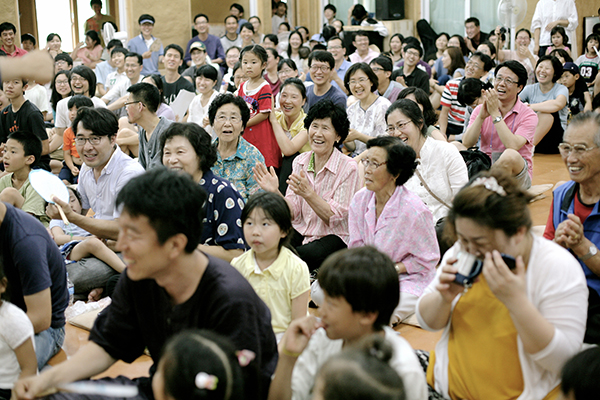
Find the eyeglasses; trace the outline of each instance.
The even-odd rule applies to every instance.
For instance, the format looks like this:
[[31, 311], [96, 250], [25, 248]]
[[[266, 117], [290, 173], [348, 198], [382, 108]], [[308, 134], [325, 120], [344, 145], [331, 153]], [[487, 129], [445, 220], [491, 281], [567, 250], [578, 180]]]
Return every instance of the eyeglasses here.
[[416, 57], [420, 57], [420, 53], [417, 51], [413, 51], [409, 50], [404, 52], [405, 56], [407, 55]]
[[228, 116], [224, 115], [218, 115], [215, 119], [217, 120], [216, 121], [223, 124], [228, 121], [229, 121], [233, 124], [237, 124], [237, 123], [241, 122], [241, 117], [237, 115]]
[[341, 46], [329, 46], [328, 45], [327, 50], [338, 50], [344, 48]]
[[283, 69], [279, 71], [278, 70], [278, 75], [289, 74], [294, 72], [294, 70], [290, 69]]
[[389, 135], [391, 135], [396, 131], [401, 132], [406, 126], [412, 122], [413, 121], [407, 121], [405, 122], [401, 122], [396, 125], [397, 126], [392, 125], [388, 125], [386, 129], [386, 133]]
[[466, 68], [480, 69], [482, 68], [480, 64], [478, 62], [474, 61], [468, 61], [466, 64]]
[[501, 77], [496, 77], [494, 81], [499, 84], [503, 82], [508, 86], [510, 86], [516, 84], [517, 84], [517, 82], [509, 78]]
[[69, 83], [69, 81], [67, 80], [56, 80], [55, 83], [57, 85], [68, 85]]
[[132, 104], [138, 103], [142, 103], [143, 107], [145, 104], [143, 102], [139, 101], [130, 101], [132, 102], [128, 102], [124, 103], [124, 105], [125, 107]]
[[365, 158], [361, 160], [361, 162], [366, 170], [367, 168], [372, 167], [374, 168], [372, 169], [377, 169], [381, 166], [387, 164], [387, 160], [386, 162], [379, 163], [374, 161], [372, 161], [366, 158]]
[[75, 140], [76, 145], [83, 146], [89, 141], [90, 144], [94, 146], [99, 145], [103, 137], [99, 136], [93, 136], [88, 138], [82, 137], [76, 137]]
[[71, 81], [76, 81], [81, 82], [86, 81], [88, 80], [84, 78], [79, 76], [71, 76]]
[[367, 78], [360, 78], [357, 80], [351, 80], [349, 81], [349, 85], [363, 84], [364, 83], [370, 80]]
[[384, 70], [384, 69], [380, 67], [371, 67], [371, 69], [375, 72], [385, 71]]
[[564, 143], [559, 144], [558, 147], [561, 155], [565, 157], [569, 156], [572, 151], [575, 155], [580, 156], [587, 152], [592, 150], [598, 148], [598, 146], [594, 146], [590, 147], [584, 144], [576, 144], [572, 145], [568, 143]]
[[328, 66], [324, 65], [314, 65], [310, 66], [310, 72], [316, 72], [319, 70], [324, 73], [326, 73], [330, 71], [332, 69]]

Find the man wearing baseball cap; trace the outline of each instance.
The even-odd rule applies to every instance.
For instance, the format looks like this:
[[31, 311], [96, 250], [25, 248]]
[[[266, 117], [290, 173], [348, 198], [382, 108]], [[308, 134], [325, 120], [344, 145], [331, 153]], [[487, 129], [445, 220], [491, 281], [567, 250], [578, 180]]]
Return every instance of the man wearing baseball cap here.
[[563, 73], [559, 82], [565, 86], [569, 92], [569, 96], [567, 105], [569, 110], [569, 119], [581, 112], [592, 110], [592, 99], [585, 82], [581, 77], [579, 68], [574, 62], [568, 62], [563, 65]]
[[138, 18], [141, 34], [133, 38], [128, 42], [127, 46], [130, 51], [143, 55], [143, 64], [142, 75], [146, 76], [152, 74], [158, 74], [158, 64], [162, 61], [164, 54], [164, 50], [160, 39], [154, 37], [152, 34], [155, 22], [155, 18], [151, 15], [147, 14], [143, 14]]

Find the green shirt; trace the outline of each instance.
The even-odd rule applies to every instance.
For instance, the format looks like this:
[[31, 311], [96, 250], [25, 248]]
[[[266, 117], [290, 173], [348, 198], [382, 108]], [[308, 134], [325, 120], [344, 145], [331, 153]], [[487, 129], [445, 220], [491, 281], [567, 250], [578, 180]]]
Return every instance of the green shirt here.
[[[46, 204], [44, 199], [37, 193], [31, 185], [28, 178], [18, 191], [24, 199], [24, 203], [21, 209], [26, 212], [33, 215], [48, 228], [50, 218], [46, 215], [45, 210]], [[10, 173], [0, 178], [0, 192], [7, 188], [13, 188], [12, 179], [13, 173]]]

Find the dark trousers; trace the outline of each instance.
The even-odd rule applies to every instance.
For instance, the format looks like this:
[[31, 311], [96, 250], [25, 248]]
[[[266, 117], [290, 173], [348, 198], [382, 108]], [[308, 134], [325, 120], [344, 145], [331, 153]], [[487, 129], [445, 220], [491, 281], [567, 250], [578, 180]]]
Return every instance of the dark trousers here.
[[535, 153], [544, 154], [559, 154], [558, 146], [562, 141], [564, 132], [558, 112], [554, 112], [556, 113], [552, 113], [554, 119], [553, 124], [549, 131], [535, 147]]
[[600, 297], [597, 292], [593, 289], [588, 287], [589, 291], [588, 308], [588, 313], [587, 320], [586, 329], [584, 337], [584, 343], [595, 344], [600, 344]]
[[292, 172], [292, 166], [294, 159], [301, 153], [297, 153], [291, 156], [283, 156], [280, 170], [279, 175], [279, 190], [284, 196], [288, 187], [287, 180], [289, 176]]
[[345, 249], [348, 247], [341, 238], [335, 235], [328, 235], [306, 244], [302, 245], [303, 236], [294, 230], [291, 241], [292, 246], [294, 246], [301, 259], [306, 262], [311, 272], [317, 270], [328, 256], [339, 250]]
[[435, 44], [437, 38], [437, 34], [430, 25], [428, 21], [422, 19], [417, 22], [416, 26], [418, 33], [424, 48], [424, 56], [423, 58], [426, 62], [430, 59], [435, 59], [435, 55], [437, 51]]

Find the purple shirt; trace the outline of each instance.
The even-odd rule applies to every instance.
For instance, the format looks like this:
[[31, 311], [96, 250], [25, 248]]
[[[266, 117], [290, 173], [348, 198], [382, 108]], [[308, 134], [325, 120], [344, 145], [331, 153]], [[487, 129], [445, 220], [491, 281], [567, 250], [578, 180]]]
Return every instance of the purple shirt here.
[[439, 250], [432, 216], [430, 211], [417, 195], [411, 192], [403, 186], [397, 186], [393, 194], [385, 205], [378, 219], [376, 215], [376, 207], [375, 192], [364, 188], [357, 192], [350, 205], [348, 222], [350, 239], [348, 243], [348, 248], [353, 248], [368, 245], [373, 246], [390, 257], [395, 264], [401, 262], [406, 266], [407, 273], [400, 274], [401, 290], [419, 297], [435, 276], [435, 268], [440, 258]]
[[200, 40], [198, 36], [195, 36], [188, 42], [185, 53], [184, 62], [191, 61], [190, 47], [193, 43], [198, 42], [202, 42], [206, 47], [207, 54], [212, 61], [218, 58], [225, 60], [225, 53], [221, 42], [219, 38], [214, 35], [208, 34], [208, 38], [204, 41]]

